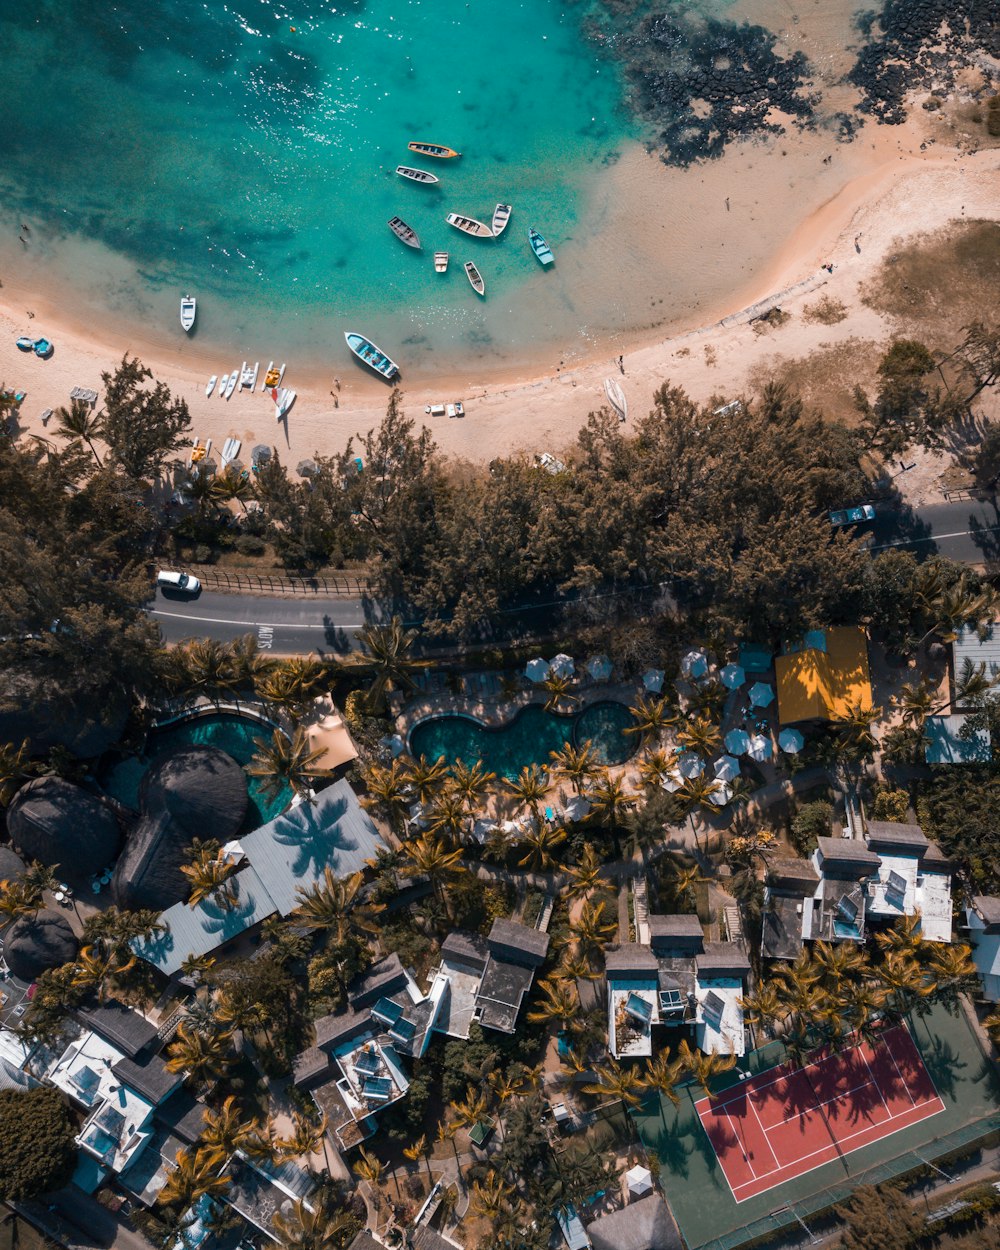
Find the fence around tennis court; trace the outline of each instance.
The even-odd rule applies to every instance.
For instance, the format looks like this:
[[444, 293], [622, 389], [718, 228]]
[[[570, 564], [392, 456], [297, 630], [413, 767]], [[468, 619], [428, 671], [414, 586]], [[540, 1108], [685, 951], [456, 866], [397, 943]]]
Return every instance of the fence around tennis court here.
[[701, 1243], [691, 1250], [736, 1250], [800, 1225], [808, 1225], [809, 1218], [849, 1199], [859, 1186], [884, 1183], [926, 1169], [934, 1170], [937, 1161], [968, 1148], [972, 1149], [979, 1142], [1000, 1131], [1000, 1111], [986, 1118], [960, 1127], [945, 1135], [937, 1138], [925, 1148], [905, 1151], [896, 1157], [873, 1165], [869, 1168], [801, 1199], [788, 1203], [740, 1228]]

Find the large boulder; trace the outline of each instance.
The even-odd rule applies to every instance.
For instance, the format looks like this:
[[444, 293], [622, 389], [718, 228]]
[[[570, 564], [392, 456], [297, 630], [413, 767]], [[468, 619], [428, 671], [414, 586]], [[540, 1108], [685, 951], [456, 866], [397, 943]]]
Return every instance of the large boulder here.
[[54, 776], [33, 779], [20, 788], [8, 808], [7, 824], [13, 846], [26, 860], [35, 860], [52, 867], [58, 866], [62, 875], [79, 880], [104, 870], [115, 860], [122, 841], [116, 816], [102, 802], [77, 785]]
[[0, 881], [19, 879], [26, 870], [26, 864], [14, 851], [9, 845], [0, 845]]
[[32, 917], [25, 916], [16, 920], [7, 931], [4, 943], [4, 957], [13, 975], [25, 982], [33, 982], [45, 971], [72, 961], [77, 954], [78, 943], [68, 922], [61, 914], [45, 910]]
[[119, 907], [131, 909], [147, 908], [162, 911], [187, 897], [190, 885], [180, 868], [191, 861], [190, 848], [193, 839], [229, 841], [242, 825], [248, 801], [246, 778], [240, 766], [222, 751], [212, 747], [188, 747], [172, 753], [157, 761], [142, 780], [139, 798], [143, 816], [131, 834], [116, 867], [112, 883], [113, 900]]

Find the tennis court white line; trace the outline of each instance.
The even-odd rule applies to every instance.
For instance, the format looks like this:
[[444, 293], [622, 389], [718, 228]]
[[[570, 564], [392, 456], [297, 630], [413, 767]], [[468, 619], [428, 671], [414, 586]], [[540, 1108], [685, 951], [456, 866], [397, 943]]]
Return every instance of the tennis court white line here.
[[[836, 1157], [835, 1148], [831, 1142], [818, 1150], [815, 1150], [799, 1156], [794, 1160], [778, 1168], [774, 1169], [770, 1172], [755, 1176], [755, 1180], [762, 1180], [768, 1177], [795, 1167], [802, 1161], [816, 1156], [829, 1150], [834, 1150], [835, 1153], [830, 1158], [803, 1171], [796, 1171], [790, 1179], [796, 1179], [821, 1166], [823, 1166], [828, 1162], [832, 1162]], [[928, 1100], [924, 1103], [916, 1104], [912, 1107], [905, 1110], [898, 1115], [893, 1117], [888, 1121], [882, 1122], [882, 1125], [870, 1125], [865, 1128], [841, 1138], [838, 1138], [836, 1145], [840, 1146], [856, 1137], [863, 1135], [881, 1127], [885, 1124], [890, 1124], [893, 1120], [911, 1116], [912, 1112], [923, 1108], [930, 1105], [932, 1101], [937, 1101], [940, 1105], [937, 1111], [932, 1112], [931, 1114], [937, 1114], [944, 1110], [944, 1105], [940, 1097], [936, 1096], [933, 1100]], [[876, 1144], [895, 1134], [896, 1132], [903, 1131], [911, 1125], [906, 1124], [883, 1134], [878, 1137], [873, 1138], [871, 1142], [866, 1144]], [[746, 1188], [749, 1184], [755, 1183], [747, 1181], [735, 1187], [730, 1186], [734, 1191], [734, 1195], [737, 1189]], [[911, 1122], [918, 1123], [924, 1119], [929, 1118], [929, 1116], [922, 1116]], [[743, 1200], [738, 1198], [738, 1202]], [[755, 1194], [750, 1197], [758, 1195]]]
[[[916, 1105], [908, 1086], [896, 1062], [895, 1057], [891, 1049], [887, 1048], [888, 1052], [901, 1083], [909, 1098], [912, 1104]], [[926, 1071], [926, 1065], [923, 1065], [926, 1075], [930, 1081], [930, 1075]], [[912, 1039], [909, 1039], [912, 1046], [913, 1044]], [[933, 1088], [933, 1082], [931, 1079], [931, 1084]], [[935, 1088], [935, 1094], [937, 1097], [937, 1092]]]
[[741, 1139], [739, 1129], [727, 1112], [726, 1117], [733, 1131], [735, 1139], [742, 1152], [744, 1160], [751, 1173], [754, 1180], [758, 1179], [757, 1174], [750, 1160], [748, 1151], [745, 1145]]
[[[874, 1081], [867, 1081], [846, 1091], [839, 1093], [828, 1099], [821, 1102], [814, 1103], [809, 1107], [798, 1112], [794, 1115], [777, 1122], [769, 1128], [764, 1129], [765, 1133], [781, 1127], [832, 1103], [841, 1101], [867, 1088], [869, 1084], [874, 1084]], [[891, 1111], [888, 1118], [893, 1118]], [[885, 1109], [889, 1111], [887, 1104]], [[885, 1106], [884, 1097], [882, 1101]]]
[[[886, 1100], [879, 1084], [875, 1079], [868, 1060], [866, 1056], [862, 1053], [861, 1057], [863, 1059], [870, 1078], [870, 1083], [874, 1085], [878, 1092], [880, 1098], [891, 1118], [892, 1113], [889, 1110]], [[910, 1097], [911, 1105], [913, 1102], [912, 1096]]]
[[[803, 1073], [811, 1068], [818, 1068], [822, 1065], [831, 1061], [842, 1057], [850, 1051], [859, 1047], [851, 1047], [844, 1051], [838, 1051], [799, 1067], [793, 1067], [788, 1064], [779, 1065], [777, 1070], [784, 1069], [781, 1074], [762, 1084], [756, 1082], [755, 1077], [748, 1083], [750, 1092], [755, 1093], [759, 1091], [771, 1088], [782, 1080], [786, 1080], [798, 1073]], [[715, 1104], [720, 1109], [732, 1102], [737, 1101], [748, 1094], [747, 1085], [734, 1087], [732, 1095]], [[710, 1096], [709, 1101], [714, 1101]], [[859, 1045], [867, 1044], [863, 1042]]]
[[768, 1140], [767, 1135], [768, 1130], [764, 1128], [762, 1123], [751, 1100], [748, 1097], [747, 1102], [754, 1114], [755, 1120], [763, 1135], [763, 1139], [768, 1146], [769, 1151], [775, 1164], [778, 1165], [778, 1160], [776, 1155]]

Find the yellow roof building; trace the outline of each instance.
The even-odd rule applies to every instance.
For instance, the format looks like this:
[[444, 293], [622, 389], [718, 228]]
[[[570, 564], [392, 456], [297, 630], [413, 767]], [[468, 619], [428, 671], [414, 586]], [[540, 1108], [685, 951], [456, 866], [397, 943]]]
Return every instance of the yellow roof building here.
[[778, 656], [776, 660], [777, 697], [780, 724], [787, 724], [810, 720], [830, 720], [846, 714], [852, 707], [859, 706], [866, 711], [873, 706], [866, 633], [860, 626], [844, 626], [813, 632], [806, 638], [818, 642], [821, 631], [824, 646], [809, 646], [792, 654]]

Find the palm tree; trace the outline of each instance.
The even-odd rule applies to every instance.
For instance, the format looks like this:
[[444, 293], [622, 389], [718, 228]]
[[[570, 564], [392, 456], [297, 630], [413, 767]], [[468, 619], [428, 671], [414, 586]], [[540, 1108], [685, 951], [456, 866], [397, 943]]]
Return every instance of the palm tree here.
[[106, 1000], [108, 982], [113, 978], [121, 975], [131, 969], [137, 963], [134, 955], [123, 962], [115, 950], [104, 950], [98, 945], [87, 945], [80, 950], [75, 960], [73, 976], [71, 984], [77, 987], [96, 990], [99, 1004]]
[[262, 676], [255, 684], [255, 691], [259, 697], [274, 707], [286, 711], [297, 711], [304, 707], [314, 696], [315, 684], [322, 672], [321, 666], [315, 665], [316, 676], [283, 663]]
[[403, 867], [402, 872], [408, 876], [427, 876], [437, 897], [450, 916], [450, 908], [445, 885], [453, 881], [462, 874], [461, 851], [448, 848], [440, 839], [425, 835], [406, 844], [405, 852], [411, 862]]
[[564, 951], [559, 963], [556, 967], [553, 974], [556, 978], [569, 978], [575, 981], [596, 981], [602, 976], [601, 972], [595, 968], [578, 948], [569, 948]]
[[687, 908], [691, 914], [697, 910], [698, 898], [697, 886], [708, 880], [702, 874], [700, 868], [696, 865], [680, 866], [675, 864], [669, 884], [675, 906]]
[[670, 774], [675, 764], [676, 757], [674, 753], [657, 750], [640, 760], [637, 769], [642, 784], [648, 789], [654, 789], [662, 784]]
[[363, 1147], [359, 1151], [360, 1157], [353, 1165], [353, 1169], [356, 1175], [363, 1180], [367, 1181], [374, 1191], [379, 1184], [384, 1173], [384, 1165], [378, 1158]]
[[900, 1016], [905, 1015], [922, 999], [930, 996], [936, 988], [934, 980], [928, 976], [912, 956], [899, 951], [889, 951], [877, 969], [877, 976], [885, 1006]]
[[413, 1162], [417, 1162], [421, 1159], [424, 1159], [428, 1172], [429, 1179], [431, 1175], [428, 1158], [428, 1144], [426, 1134], [421, 1134], [410, 1146], [404, 1147], [402, 1152], [405, 1158]]
[[617, 933], [617, 918], [605, 917], [606, 905], [605, 900], [595, 903], [589, 899], [584, 902], [576, 919], [569, 926], [570, 938], [587, 958], [603, 950], [604, 945]]
[[591, 805], [587, 818], [603, 825], [613, 836], [618, 832], [623, 816], [635, 806], [635, 799], [626, 791], [624, 779], [620, 776], [616, 777], [605, 776], [603, 780], [589, 791], [587, 796]]
[[231, 1033], [225, 1032], [210, 1035], [197, 1031], [182, 1019], [178, 1024], [174, 1041], [167, 1048], [166, 1068], [172, 1072], [187, 1072], [197, 1084], [208, 1084], [222, 1076], [228, 1068], [231, 1056]]
[[543, 800], [549, 784], [548, 776], [537, 763], [522, 768], [516, 779], [507, 779], [505, 783], [509, 793], [522, 806], [527, 807], [532, 816], [537, 820], [539, 803]]
[[181, 695], [214, 697], [233, 693], [241, 683], [241, 675], [237, 670], [231, 645], [213, 639], [202, 638], [188, 641], [173, 649], [170, 654], [172, 683]]
[[985, 661], [981, 661], [974, 665], [970, 658], [965, 657], [961, 674], [956, 677], [956, 702], [962, 706], [979, 706], [988, 694], [1000, 684], [1000, 675], [987, 676]]
[[307, 735], [301, 727], [296, 727], [290, 738], [283, 730], [275, 729], [270, 742], [262, 738], [253, 738], [256, 749], [252, 763], [245, 768], [249, 775], [263, 779], [263, 788], [270, 797], [277, 795], [287, 783], [298, 796], [308, 797], [316, 780], [330, 778], [333, 771], [317, 766], [319, 760], [327, 753], [325, 748], [311, 749]]
[[478, 810], [496, 780], [496, 774], [486, 769], [482, 761], [477, 761], [470, 767], [458, 759], [451, 768], [451, 783], [454, 790], [461, 798], [471, 814]]
[[935, 979], [934, 995], [950, 994], [976, 984], [978, 973], [972, 957], [971, 947], [965, 944], [950, 944], [937, 942], [927, 944], [930, 948], [930, 956], [927, 962], [927, 971]]
[[[647, 1059], [645, 1072], [641, 1078], [645, 1087], [659, 1093], [662, 1097], [667, 1099], [676, 1107], [681, 1099], [676, 1089], [684, 1068], [682, 1060], [671, 1058], [665, 1050], [655, 1057]], [[661, 1119], [664, 1118], [662, 1099], [660, 1105]]]
[[831, 993], [838, 996], [843, 982], [857, 980], [869, 971], [869, 963], [867, 955], [863, 947], [850, 942], [831, 943], [820, 941], [813, 946], [812, 957], [821, 970], [823, 986]]
[[473, 1086], [468, 1085], [465, 1099], [449, 1103], [450, 1107], [455, 1113], [455, 1124], [460, 1127], [473, 1127], [483, 1121], [488, 1113], [488, 1102], [486, 1094], [482, 1089], [476, 1090]]
[[603, 873], [603, 867], [600, 857], [591, 842], [584, 845], [579, 866], [567, 866], [564, 871], [570, 879], [566, 892], [569, 899], [585, 898], [608, 883]]
[[58, 865], [51, 865], [43, 864], [36, 860], [30, 863], [20, 878], [23, 883], [42, 892], [55, 892], [59, 886]]
[[331, 1212], [326, 1199], [313, 1199], [313, 1207], [307, 1206], [303, 1199], [294, 1200], [290, 1212], [278, 1211], [271, 1216], [271, 1223], [283, 1250], [340, 1250], [348, 1234], [356, 1227], [351, 1216], [344, 1210]]
[[923, 566], [916, 597], [931, 625], [917, 645], [921, 644], [935, 631], [944, 642], [954, 642], [962, 625], [970, 624], [978, 627], [980, 623], [992, 619], [995, 613], [996, 600], [995, 593], [987, 586], [974, 586], [967, 571], [963, 571], [953, 584], [946, 585], [940, 566], [929, 564]]
[[402, 765], [398, 759], [393, 759], [388, 767], [373, 763], [363, 770], [363, 779], [368, 792], [361, 800], [362, 806], [375, 809], [383, 814], [392, 829], [398, 833], [402, 827], [409, 808], [409, 801], [406, 795], [408, 779]]
[[855, 704], [830, 719], [836, 734], [838, 753], [849, 759], [860, 760], [869, 756], [875, 751], [877, 744], [872, 728], [873, 723], [882, 715], [880, 706], [865, 710], [860, 704]]
[[571, 981], [549, 977], [539, 982], [537, 988], [541, 997], [536, 1006], [527, 1015], [527, 1020], [531, 1023], [544, 1023], [559, 1022], [564, 1028], [580, 1018], [580, 1000], [575, 984]]
[[706, 1095], [711, 1096], [710, 1082], [717, 1076], [733, 1069], [736, 1065], [736, 1055], [722, 1055], [714, 1049], [706, 1054], [691, 1048], [686, 1039], [682, 1039], [678, 1048], [678, 1055], [683, 1066], [691, 1075], [697, 1084], [701, 1086]]
[[905, 726], [922, 730], [928, 717], [941, 710], [946, 704], [937, 698], [934, 690], [925, 678], [918, 684], [903, 683], [893, 700], [895, 706], [900, 710], [902, 722]]
[[754, 990], [740, 1000], [746, 1021], [755, 1029], [766, 1032], [787, 1015], [787, 1009], [773, 981], [758, 981]]
[[257, 635], [248, 632], [227, 643], [233, 673], [236, 684], [241, 687], [253, 687], [273, 671], [276, 665], [275, 659], [260, 649]]
[[104, 419], [102, 413], [92, 413], [90, 407], [83, 401], [73, 399], [70, 408], [60, 407], [55, 413], [56, 424], [54, 432], [71, 443], [85, 443], [93, 455], [99, 468], [102, 462], [94, 446], [94, 440], [104, 437]]
[[677, 735], [678, 741], [687, 749], [707, 758], [718, 753], [722, 744], [722, 735], [719, 726], [705, 717], [697, 717], [682, 726]]
[[631, 1068], [625, 1067], [609, 1056], [595, 1070], [596, 1079], [593, 1083], [582, 1086], [583, 1092], [609, 1100], [616, 1099], [621, 1101], [628, 1110], [640, 1106], [643, 1100], [643, 1092], [646, 1087], [643, 1078]]
[[565, 829], [558, 828], [547, 823], [543, 823], [537, 827], [526, 832], [522, 840], [522, 845], [527, 848], [526, 853], [518, 862], [520, 867], [536, 872], [548, 872], [558, 867], [558, 858], [554, 852], [566, 841], [567, 835]]
[[216, 958], [210, 955], [197, 955], [190, 953], [180, 965], [182, 975], [198, 983], [203, 981], [206, 973], [216, 964]]
[[428, 761], [425, 755], [421, 755], [418, 760], [410, 762], [407, 767], [407, 780], [414, 788], [417, 798], [422, 804], [430, 802], [446, 785], [449, 775], [444, 756], [440, 756], [433, 762]]
[[490, 1169], [485, 1179], [481, 1182], [477, 1180], [473, 1182], [473, 1196], [471, 1201], [474, 1211], [490, 1219], [495, 1219], [509, 1204], [511, 1199], [515, 1194], [514, 1188], [494, 1169]]
[[885, 953], [898, 952], [917, 958], [921, 956], [923, 943], [919, 913], [900, 917], [891, 929], [879, 931], [876, 935], [876, 942]]
[[280, 1138], [275, 1142], [277, 1158], [287, 1160], [305, 1157], [316, 1153], [322, 1148], [329, 1123], [324, 1115], [318, 1120], [309, 1119], [298, 1111], [292, 1113], [292, 1133], [287, 1137]]
[[24, 917], [33, 917], [41, 910], [43, 903], [42, 893], [37, 887], [23, 880], [2, 880], [0, 884], [0, 916], [6, 917], [8, 922]]
[[598, 767], [596, 756], [591, 741], [587, 739], [579, 749], [569, 740], [559, 751], [550, 751], [550, 758], [555, 772], [569, 781], [575, 794], [580, 794], [586, 781], [593, 775]]
[[30, 749], [30, 741], [26, 737], [17, 748], [11, 743], [0, 744], [0, 806], [7, 807], [17, 791], [35, 770], [31, 762]]
[[204, 1145], [217, 1150], [228, 1158], [244, 1145], [251, 1128], [244, 1113], [233, 1095], [228, 1095], [218, 1109], [206, 1108], [200, 1140]]
[[359, 871], [343, 879], [336, 879], [328, 865], [324, 870], [323, 879], [308, 887], [296, 887], [300, 901], [291, 915], [312, 929], [329, 931], [333, 945], [339, 946], [353, 933], [363, 939], [379, 934], [379, 925], [376, 918], [384, 909], [384, 904], [357, 902], [364, 880], [363, 874]]
[[643, 745], [649, 745], [657, 741], [665, 729], [677, 724], [678, 716], [671, 706], [667, 696], [642, 695], [637, 700], [636, 704], [628, 709], [634, 719], [635, 723], [624, 730], [627, 734], [639, 734]]
[[231, 1177], [222, 1173], [227, 1159], [219, 1150], [204, 1146], [192, 1149], [183, 1147], [177, 1152], [175, 1164], [157, 1198], [158, 1204], [175, 1206], [185, 1211], [202, 1197], [221, 1196], [231, 1185]]
[[549, 675], [542, 684], [544, 689], [549, 693], [544, 706], [545, 711], [554, 712], [563, 704], [572, 705], [580, 702], [579, 696], [573, 693], [573, 680], [569, 676], [557, 673]]
[[211, 480], [211, 496], [214, 501], [221, 504], [231, 501], [238, 501], [246, 512], [246, 504], [254, 495], [254, 484], [246, 473], [236, 469], [230, 464], [222, 473], [214, 476]]
[[843, 987], [841, 1001], [845, 1019], [849, 1027], [863, 1035], [872, 1023], [882, 1004], [883, 998], [879, 989], [870, 982], [851, 982]]
[[237, 872], [239, 866], [234, 856], [222, 855], [218, 841], [203, 842], [196, 838], [192, 844], [193, 859], [190, 864], [181, 866], [180, 870], [191, 883], [191, 891], [188, 903], [192, 909], [209, 897], [220, 907], [227, 911], [235, 907], [238, 897], [238, 890], [235, 884], [229, 883]]
[[467, 806], [461, 795], [450, 789], [439, 793], [424, 812], [427, 832], [433, 836], [446, 838], [454, 844], [460, 843], [468, 822]]
[[415, 660], [412, 656], [413, 644], [419, 635], [416, 629], [406, 629], [400, 617], [394, 616], [388, 625], [365, 624], [358, 635], [366, 653], [354, 653], [344, 662], [373, 673], [373, 682], [367, 693], [367, 701], [370, 709], [375, 710], [382, 707], [387, 693], [398, 686], [409, 690], [414, 688], [412, 672], [428, 666], [429, 662]]

